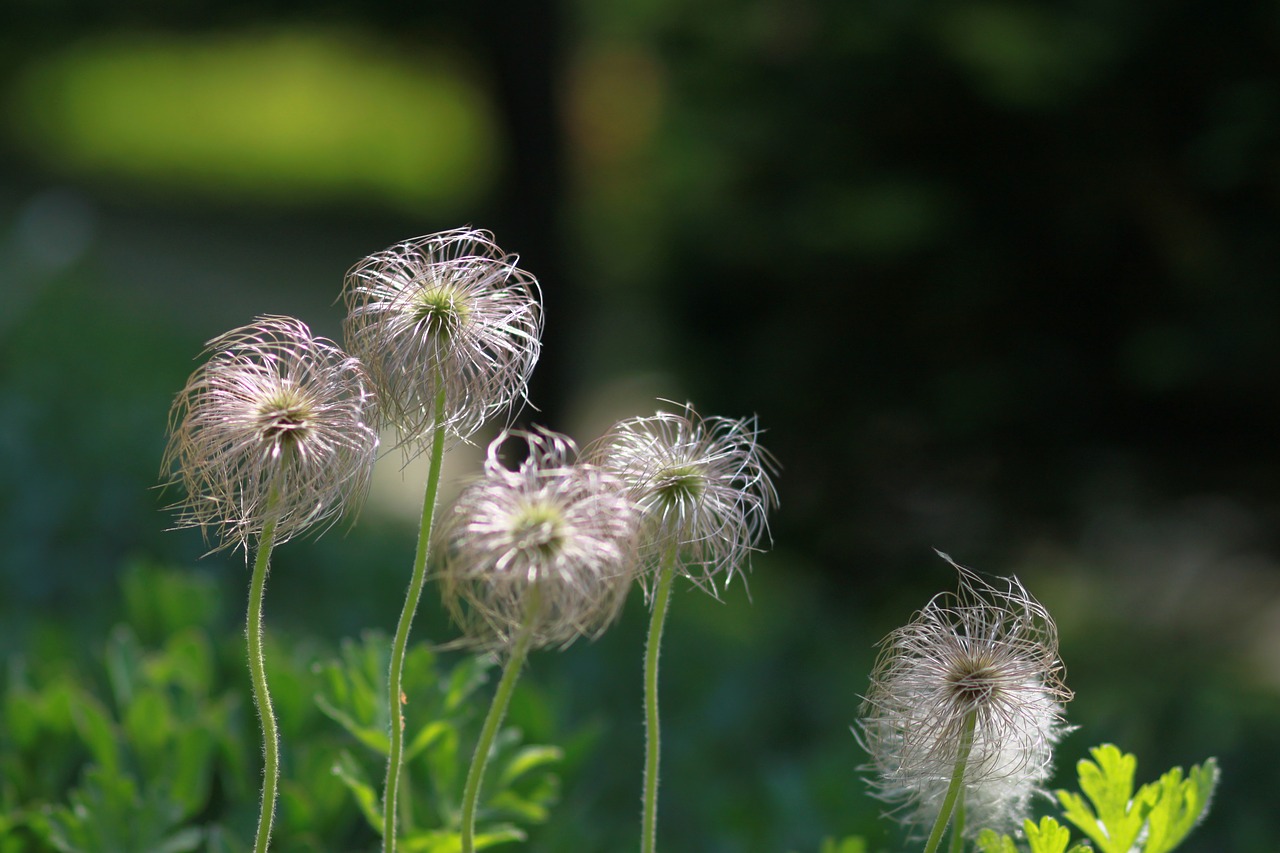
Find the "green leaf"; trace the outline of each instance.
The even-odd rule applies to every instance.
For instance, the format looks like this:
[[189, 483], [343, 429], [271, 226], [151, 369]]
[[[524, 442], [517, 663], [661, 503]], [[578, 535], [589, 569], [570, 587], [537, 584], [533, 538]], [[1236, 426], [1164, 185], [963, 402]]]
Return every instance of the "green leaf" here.
[[445, 692], [444, 710], [452, 712], [461, 707], [488, 679], [488, 672], [495, 664], [490, 656], [474, 656], [463, 660], [450, 672]]
[[1202, 765], [1192, 767], [1187, 779], [1183, 780], [1181, 768], [1174, 767], [1151, 786], [1156, 790], [1155, 803], [1148, 817], [1150, 827], [1143, 853], [1167, 853], [1177, 847], [1208, 812], [1212, 796], [1220, 775], [1215, 759], [1210, 758]]
[[95, 760], [109, 776], [118, 771], [121, 763], [120, 756], [119, 739], [114, 725], [105, 707], [94, 697], [86, 692], [73, 688], [76, 695], [72, 696], [71, 716], [75, 729], [88, 747]]
[[315, 696], [316, 703], [325, 714], [338, 723], [364, 745], [384, 758], [389, 752], [389, 727], [391, 718], [386, 690], [386, 678], [389, 659], [389, 642], [379, 633], [367, 632], [359, 642], [349, 639], [342, 641], [340, 660], [332, 660], [316, 668], [321, 680], [321, 692]]
[[983, 829], [976, 839], [979, 853], [1018, 853], [1015, 843], [1008, 835], [1000, 835], [989, 829]]
[[177, 828], [181, 810], [161, 792], [153, 791], [146, 796], [140, 795], [135, 780], [126, 774], [110, 774], [97, 767], [86, 769], [84, 785], [69, 794], [70, 806], [49, 807], [41, 818], [30, 823], [45, 840], [62, 853], [117, 853], [123, 851], [142, 853], [186, 853], [199, 847], [204, 837], [203, 831], [196, 827]]
[[364, 775], [363, 770], [348, 751], [342, 750], [336, 763], [333, 768], [333, 773], [339, 777], [352, 793], [362, 813], [373, 828], [381, 834], [383, 817], [377, 793]]
[[1089, 837], [1103, 853], [1129, 853], [1146, 820], [1151, 804], [1147, 796], [1134, 797], [1132, 792], [1137, 758], [1108, 743], [1091, 749], [1094, 761], [1082, 760], [1077, 764], [1080, 788], [1092, 803], [1093, 808], [1078, 794], [1062, 790], [1056, 792], [1064, 811], [1064, 816]]
[[[1070, 832], [1067, 828], [1062, 826], [1052, 816], [1044, 816], [1038, 825], [1029, 819], [1024, 822], [1024, 830], [1030, 846], [1031, 853], [1065, 853], [1070, 842]], [[1080, 850], [1079, 845], [1074, 850]]]
[[429, 723], [421, 728], [405, 750], [405, 764], [409, 763], [424, 750], [429, 748], [441, 737], [454, 728], [451, 723], [437, 720]]
[[386, 729], [381, 729], [359, 723], [349, 714], [338, 708], [322, 695], [317, 694], [314, 701], [324, 714], [337, 722], [361, 743], [373, 751], [384, 756], [388, 755], [390, 749], [388, 733]]
[[505, 788], [510, 786], [523, 776], [537, 768], [560, 762], [563, 758], [563, 752], [558, 747], [550, 746], [528, 746], [520, 749], [511, 757], [502, 769], [498, 782], [499, 787]]

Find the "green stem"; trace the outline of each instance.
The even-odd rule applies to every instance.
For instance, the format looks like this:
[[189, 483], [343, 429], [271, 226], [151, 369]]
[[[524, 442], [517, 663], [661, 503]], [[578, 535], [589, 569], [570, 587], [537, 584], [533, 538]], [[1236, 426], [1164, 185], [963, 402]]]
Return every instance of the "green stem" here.
[[534, 585], [527, 609], [526, 621], [515, 641], [482, 728], [465, 781], [461, 815], [461, 853], [474, 853], [475, 821], [480, 789], [485, 769], [496, 737], [507, 710], [520, 671], [530, 648], [539, 611], [538, 590]]
[[262, 608], [271, 552], [273, 547], [276, 523], [270, 519], [276, 497], [273, 491], [268, 500], [267, 512], [269, 520], [265, 524], [258, 543], [251, 583], [246, 624], [246, 634], [254, 700], [262, 726], [264, 754], [264, 772], [260, 816], [254, 849], [256, 853], [265, 853], [268, 849], [274, 814], [279, 773], [279, 744], [277, 726], [267, 684], [263, 646]]
[[935, 853], [940, 843], [962, 791], [965, 771], [972, 748], [977, 717], [977, 710], [969, 712], [964, 719], [958, 747], [956, 760], [951, 780], [939, 813], [925, 847], [924, 853]]
[[[426, 576], [426, 567], [443, 457], [446, 430], [441, 422], [434, 431], [418, 540], [410, 582], [394, 638], [388, 677], [388, 694], [390, 721], [389, 749], [383, 808], [383, 851], [394, 853], [396, 846], [396, 804], [403, 757], [404, 722], [401, 707], [405, 700], [402, 694], [402, 673], [411, 625], [420, 599]], [[441, 381], [435, 406], [438, 421], [445, 405], [445, 389]]]
[[654, 853], [656, 846], [657, 801], [660, 749], [660, 738], [658, 692], [658, 667], [662, 635], [675, 571], [677, 552], [673, 548], [663, 560], [654, 597], [646, 648], [645, 667], [646, 747], [642, 823], [642, 853]]

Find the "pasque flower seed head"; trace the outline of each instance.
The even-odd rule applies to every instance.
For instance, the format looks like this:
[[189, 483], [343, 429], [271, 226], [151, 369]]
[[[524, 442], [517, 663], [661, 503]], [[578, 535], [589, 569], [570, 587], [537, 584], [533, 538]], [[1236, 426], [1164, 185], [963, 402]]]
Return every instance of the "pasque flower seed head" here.
[[[541, 348], [542, 316], [539, 285], [534, 277], [516, 266], [517, 257], [503, 252], [486, 231], [463, 228], [409, 240], [363, 259], [346, 274], [343, 296], [348, 315], [344, 327], [347, 347], [367, 365], [380, 399], [382, 413], [407, 448], [418, 449], [441, 424], [458, 438], [468, 438], [488, 417], [522, 399]], [[444, 407], [437, 412], [436, 401], [443, 390]]]
[[[616, 617], [634, 575], [634, 541], [639, 514], [617, 477], [594, 466], [573, 461], [577, 449], [568, 437], [548, 431], [502, 433], [489, 447], [482, 477], [464, 488], [442, 521], [440, 539], [442, 596], [451, 613], [474, 645], [505, 646], [523, 629], [532, 631], [534, 646], [570, 643], [580, 636], [598, 636]], [[505, 466], [498, 455], [503, 445], [513, 435], [526, 441], [529, 455], [513, 469]]]
[[1067, 730], [1063, 722], [1064, 705], [1072, 696], [1063, 682], [1056, 627], [1047, 610], [1012, 577], [1002, 586], [991, 585], [969, 570], [956, 565], [960, 578], [958, 592], [936, 595], [908, 624], [885, 637], [862, 708], [857, 734], [870, 756], [870, 784], [875, 795], [898, 806], [896, 813], [906, 822], [926, 829], [939, 814], [972, 716], [972, 745], [963, 775], [964, 806], [968, 828], [1014, 829], [1027, 815], [1030, 798], [1051, 775], [1053, 748]]
[[314, 524], [335, 518], [345, 507], [361, 498], [368, 485], [378, 444], [376, 432], [367, 422], [374, 402], [363, 366], [325, 338], [314, 337], [304, 323], [289, 317], [268, 316], [209, 341], [206, 362], [195, 370], [173, 404], [164, 470], [185, 488], [186, 498], [175, 507], [180, 511], [179, 525], [215, 529], [224, 547], [243, 545], [272, 521], [276, 543], [282, 542]]
[[683, 561], [682, 572], [715, 595], [715, 579], [723, 574], [726, 584], [744, 565], [768, 529], [766, 516], [778, 499], [771, 479], [772, 459], [759, 443], [759, 431], [755, 419], [701, 418], [688, 403], [679, 414], [665, 412], [620, 422], [589, 449], [589, 460], [619, 475], [644, 513], [642, 544], [650, 559], [676, 548]]

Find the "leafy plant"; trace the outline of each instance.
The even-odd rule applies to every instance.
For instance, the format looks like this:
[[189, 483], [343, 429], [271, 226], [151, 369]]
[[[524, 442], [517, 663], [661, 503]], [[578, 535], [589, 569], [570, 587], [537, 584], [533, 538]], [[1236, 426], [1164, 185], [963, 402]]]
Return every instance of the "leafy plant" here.
[[[423, 644], [410, 649], [404, 664], [405, 761], [398, 825], [398, 849], [423, 853], [445, 853], [459, 849], [463, 778], [474, 726], [473, 696], [485, 685], [494, 662], [487, 656], [466, 656], [446, 673], [440, 673], [438, 655]], [[332, 770], [348, 789], [371, 828], [380, 832], [383, 824], [374, 765], [367, 759], [387, 760], [390, 713], [386, 685], [390, 644], [378, 632], [368, 632], [358, 640], [343, 641], [339, 656], [317, 667], [322, 687], [315, 700], [323, 712], [346, 730], [360, 750], [342, 749]], [[509, 726], [499, 733], [485, 779], [476, 846], [482, 848], [527, 837], [522, 827], [544, 822], [559, 793], [559, 778], [550, 770], [563, 756], [558, 747], [525, 744], [520, 730]]]
[[[1056, 794], [1065, 818], [1086, 834], [1101, 853], [1168, 853], [1176, 848], [1207, 813], [1219, 773], [1214, 758], [1192, 768], [1184, 780], [1180, 766], [1167, 771], [1157, 782], [1145, 784], [1134, 793], [1136, 758], [1107, 743], [1090, 750], [1094, 760], [1081, 760], [1077, 766], [1081, 794], [1060, 789]], [[1070, 831], [1051, 817], [1044, 817], [1038, 825], [1028, 819], [1024, 826], [1030, 853], [1085, 853], [1094, 849], [1085, 841], [1070, 847]], [[977, 838], [980, 853], [1018, 853], [1019, 849], [1011, 837], [985, 829]]]

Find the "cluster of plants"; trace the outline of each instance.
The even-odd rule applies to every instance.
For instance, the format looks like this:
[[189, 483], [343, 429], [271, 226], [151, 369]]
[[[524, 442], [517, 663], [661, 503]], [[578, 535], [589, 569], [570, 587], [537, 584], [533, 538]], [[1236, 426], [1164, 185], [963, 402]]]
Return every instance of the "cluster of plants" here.
[[[776, 469], [753, 418], [702, 417], [690, 403], [621, 421], [585, 446], [548, 429], [500, 430], [481, 466], [447, 506], [437, 507], [444, 454], [523, 402], [541, 347], [543, 320], [538, 281], [484, 231], [460, 229], [404, 242], [364, 259], [348, 272], [341, 295], [347, 315], [341, 347], [292, 317], [264, 316], [214, 339], [173, 405], [164, 472], [177, 490], [177, 525], [201, 529], [215, 549], [241, 550], [252, 568], [244, 640], [223, 633], [197, 580], [141, 566], [125, 577], [126, 622], [107, 641], [98, 689], [71, 672], [32, 675], [17, 658], [9, 665], [1, 721], [0, 853], [37, 848], [85, 853], [371, 849], [463, 853], [525, 840], [527, 828], [552, 818], [561, 748], [529, 741], [506, 719], [521, 671], [535, 648], [563, 648], [606, 631], [637, 588], [651, 610], [643, 671], [645, 730], [637, 840], [642, 853], [657, 851], [660, 766], [659, 666], [664, 626], [676, 583], [719, 595], [767, 540]], [[1057, 791], [1062, 819], [1030, 816], [1052, 773], [1053, 748], [1069, 728], [1056, 628], [1048, 611], [1013, 578], [997, 585], [956, 564], [959, 590], [939, 595], [884, 641], [854, 733], [870, 757], [864, 771], [872, 792], [929, 852], [974, 849], [988, 853], [1164, 853], [1175, 848], [1206, 813], [1218, 773], [1213, 761], [1135, 788], [1135, 759], [1108, 745], [1079, 764], [1080, 793]], [[272, 553], [289, 540], [356, 514], [377, 462], [385, 456], [428, 459], [418, 542], [405, 574], [407, 589], [398, 621], [344, 642], [336, 656], [267, 642], [263, 617]], [[448, 666], [439, 649], [409, 639], [427, 584], [437, 592], [467, 653]], [[251, 712], [227, 664], [247, 651]], [[863, 838], [823, 841], [822, 853], [867, 851]]]

